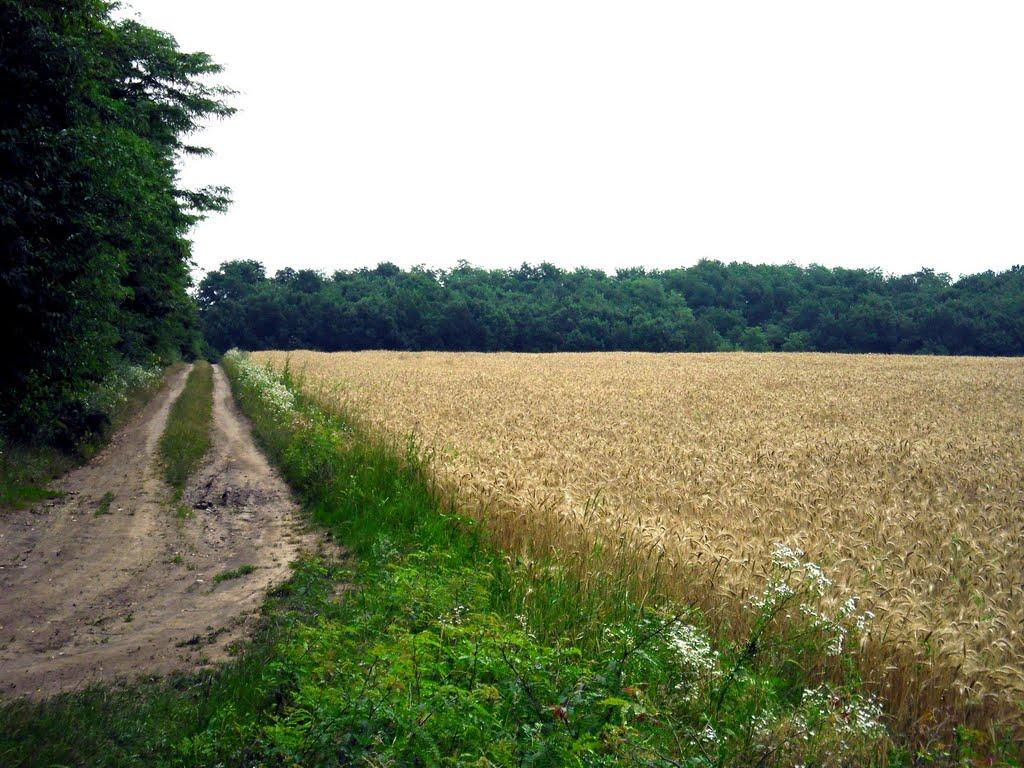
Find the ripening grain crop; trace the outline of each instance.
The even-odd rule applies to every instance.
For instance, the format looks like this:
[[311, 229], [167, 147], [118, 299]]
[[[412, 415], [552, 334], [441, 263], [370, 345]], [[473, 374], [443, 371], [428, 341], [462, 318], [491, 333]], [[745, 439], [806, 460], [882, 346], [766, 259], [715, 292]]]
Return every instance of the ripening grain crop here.
[[[924, 736], [953, 722], [1019, 722], [1024, 689], [1024, 360], [1014, 359], [755, 354], [574, 354], [290, 353], [291, 365], [306, 371], [307, 383], [392, 435], [415, 434], [420, 447], [431, 450], [438, 476], [457, 490], [466, 511], [482, 516], [507, 546], [572, 549], [575, 531], [631, 541], [641, 558], [658, 558], [673, 595], [699, 604], [727, 631], [736, 606], [762, 586], [770, 549], [778, 541], [802, 549], [875, 616], [857, 653], [868, 684], [884, 696], [897, 723]], [[287, 353], [267, 352], [256, 359], [282, 364]]]

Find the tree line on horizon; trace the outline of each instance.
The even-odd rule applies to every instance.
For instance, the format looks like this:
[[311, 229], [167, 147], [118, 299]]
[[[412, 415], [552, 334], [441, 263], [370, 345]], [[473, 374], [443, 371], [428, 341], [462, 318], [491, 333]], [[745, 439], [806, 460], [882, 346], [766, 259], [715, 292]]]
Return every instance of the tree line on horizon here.
[[650, 351], [802, 351], [968, 355], [1024, 355], [1024, 266], [958, 278], [928, 269], [896, 277], [876, 270], [699, 261], [695, 266], [667, 270], [623, 269], [611, 274], [593, 269], [564, 270], [547, 263], [510, 269], [480, 269], [463, 262], [451, 270], [404, 269], [387, 262], [372, 268], [336, 271], [330, 277], [314, 269], [282, 269], [271, 277], [257, 260], [229, 261], [203, 277], [196, 296], [205, 337], [211, 348], [351, 350], [367, 349], [536, 352], [623, 350]]
[[269, 276], [257, 261], [231, 261], [207, 275], [192, 294], [190, 227], [205, 214], [227, 206], [226, 188], [188, 189], [178, 177], [182, 158], [209, 152], [188, 138], [206, 118], [230, 116], [229, 91], [211, 81], [222, 70], [207, 54], [181, 51], [172, 36], [116, 15], [114, 0], [0, 0], [0, 320], [8, 331], [0, 374], [0, 457], [6, 440], [74, 445], [103, 426], [105, 413], [95, 407], [96, 395], [134, 365], [155, 366], [236, 346], [244, 348], [566, 351], [616, 350], [691, 351], [743, 349], [1007, 355], [1024, 354], [1024, 278], [1020, 267], [954, 279], [929, 270], [892, 277], [876, 271], [701, 261], [692, 267], [666, 270], [563, 270], [547, 263], [488, 271], [462, 263], [449, 270], [403, 269], [391, 264], [332, 273], [286, 269]]

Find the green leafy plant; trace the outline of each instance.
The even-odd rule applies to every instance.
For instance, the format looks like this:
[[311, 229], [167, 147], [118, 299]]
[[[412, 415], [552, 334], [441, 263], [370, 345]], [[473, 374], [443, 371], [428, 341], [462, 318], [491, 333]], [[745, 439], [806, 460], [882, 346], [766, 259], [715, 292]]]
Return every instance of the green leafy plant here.
[[112, 492], [108, 491], [101, 498], [94, 513], [97, 516], [105, 515], [110, 513], [110, 508], [115, 496]]
[[218, 574], [213, 577], [213, 583], [217, 584], [225, 581], [237, 579], [249, 574], [255, 571], [255, 566], [248, 564], [244, 564], [233, 569], [227, 570]]

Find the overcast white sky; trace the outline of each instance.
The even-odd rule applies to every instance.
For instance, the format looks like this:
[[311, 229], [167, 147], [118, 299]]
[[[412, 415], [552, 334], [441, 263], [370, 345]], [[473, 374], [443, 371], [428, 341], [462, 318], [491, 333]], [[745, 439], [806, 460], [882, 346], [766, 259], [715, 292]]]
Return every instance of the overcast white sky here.
[[448, 268], [462, 258], [480, 266], [501, 267], [548, 260], [565, 267], [680, 266], [704, 257], [761, 262], [869, 266], [900, 273], [928, 266], [957, 275], [1024, 262], [1024, 2], [914, 0], [687, 2], [352, 0], [132, 0], [129, 4], [144, 22], [174, 34], [184, 48], [206, 50], [228, 68], [223, 82], [239, 90], [239, 115], [204, 132], [216, 157], [191, 161], [184, 176], [190, 184], [222, 183], [234, 187], [233, 209], [195, 229], [195, 254], [202, 270], [234, 258], [259, 258], [271, 272], [284, 266], [333, 269], [375, 265], [380, 260]]

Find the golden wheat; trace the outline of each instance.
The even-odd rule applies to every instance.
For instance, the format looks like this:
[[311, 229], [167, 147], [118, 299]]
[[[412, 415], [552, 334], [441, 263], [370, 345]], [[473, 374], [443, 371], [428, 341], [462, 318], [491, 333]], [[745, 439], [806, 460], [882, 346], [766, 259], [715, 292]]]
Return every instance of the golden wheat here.
[[[431, 450], [438, 476], [456, 486], [469, 512], [485, 518], [507, 545], [557, 547], [569, 529], [587, 529], [629, 539], [638, 549], [657, 550], [673, 572], [670, 591], [703, 607], [728, 625], [730, 608], [761, 587], [773, 542], [798, 546], [877, 616], [859, 652], [870, 685], [884, 694], [901, 725], [927, 734], [958, 718], [979, 723], [1019, 719], [1018, 702], [1024, 701], [1024, 490], [1024, 361], [1012, 359], [756, 354], [567, 354], [323, 353], [292, 352], [291, 365], [305, 370], [308, 386], [319, 387], [394, 436], [414, 433], [420, 445]], [[280, 365], [287, 353], [267, 351], [256, 358]]]

